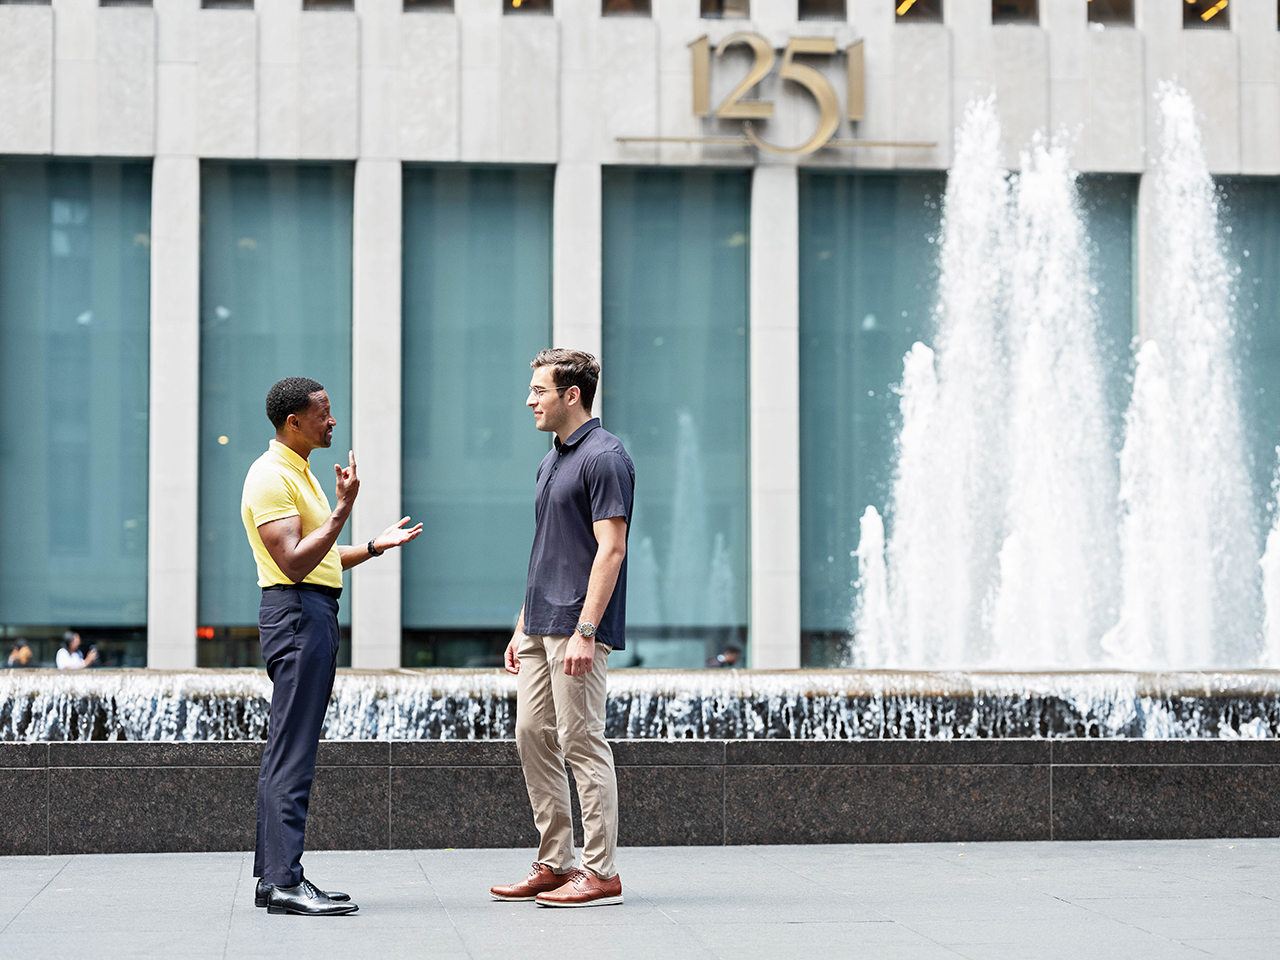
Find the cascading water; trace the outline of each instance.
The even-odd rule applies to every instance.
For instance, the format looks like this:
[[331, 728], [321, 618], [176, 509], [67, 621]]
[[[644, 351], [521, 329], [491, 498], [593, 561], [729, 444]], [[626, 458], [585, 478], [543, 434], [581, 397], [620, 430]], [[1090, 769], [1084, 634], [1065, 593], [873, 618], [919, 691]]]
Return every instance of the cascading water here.
[[999, 168], [999, 126], [993, 99], [970, 103], [959, 131], [944, 202], [935, 349], [917, 342], [904, 358], [896, 472], [886, 520], [868, 506], [859, 543], [854, 659], [859, 666], [922, 669], [973, 667], [1025, 670], [1110, 666], [1132, 670], [1257, 665], [1264, 591], [1275, 606], [1267, 621], [1269, 665], [1280, 665], [1280, 525], [1259, 571], [1257, 521], [1244, 455], [1234, 349], [1232, 274], [1217, 228], [1217, 205], [1187, 93], [1164, 83], [1156, 96], [1163, 122], [1162, 155], [1151, 184], [1157, 264], [1118, 467], [1110, 441], [1088, 245], [1066, 148], [1036, 137], [1015, 176]]

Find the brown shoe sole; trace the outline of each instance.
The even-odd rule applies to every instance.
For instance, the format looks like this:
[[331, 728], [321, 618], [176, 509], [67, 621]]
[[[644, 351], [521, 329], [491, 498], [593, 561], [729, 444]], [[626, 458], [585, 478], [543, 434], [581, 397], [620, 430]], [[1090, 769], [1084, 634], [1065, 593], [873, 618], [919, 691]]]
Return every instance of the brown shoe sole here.
[[622, 894], [617, 896], [601, 897], [575, 902], [535, 898], [538, 905], [548, 907], [584, 907], [619, 904], [624, 902]]

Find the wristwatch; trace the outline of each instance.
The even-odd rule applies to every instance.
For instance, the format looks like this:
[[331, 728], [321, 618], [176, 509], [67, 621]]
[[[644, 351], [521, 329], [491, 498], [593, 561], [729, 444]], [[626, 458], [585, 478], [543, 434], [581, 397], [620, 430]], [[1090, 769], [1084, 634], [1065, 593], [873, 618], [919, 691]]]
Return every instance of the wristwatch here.
[[595, 636], [597, 632], [597, 626], [587, 621], [580, 621], [576, 627], [576, 631], [585, 638], [591, 638]]
[[370, 540], [367, 545], [368, 552], [371, 556], [376, 557], [381, 556], [384, 551], [379, 551], [374, 547], [376, 538]]

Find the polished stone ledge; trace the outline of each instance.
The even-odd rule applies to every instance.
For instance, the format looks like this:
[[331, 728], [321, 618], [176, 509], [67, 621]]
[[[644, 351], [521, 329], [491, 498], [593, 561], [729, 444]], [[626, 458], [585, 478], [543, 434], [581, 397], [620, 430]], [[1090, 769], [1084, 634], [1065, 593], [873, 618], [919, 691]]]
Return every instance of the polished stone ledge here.
[[[949, 741], [615, 740], [621, 810], [619, 840], [623, 845], [686, 845], [1091, 839], [1154, 839], [1280, 836], [1280, 740], [1046, 740], [1010, 739]], [[260, 741], [76, 742], [0, 743], [0, 803], [12, 813], [0, 838], [2, 854], [214, 851], [251, 849]], [[514, 741], [323, 741], [320, 746], [307, 840], [311, 849], [357, 849], [534, 846], [537, 840]]]

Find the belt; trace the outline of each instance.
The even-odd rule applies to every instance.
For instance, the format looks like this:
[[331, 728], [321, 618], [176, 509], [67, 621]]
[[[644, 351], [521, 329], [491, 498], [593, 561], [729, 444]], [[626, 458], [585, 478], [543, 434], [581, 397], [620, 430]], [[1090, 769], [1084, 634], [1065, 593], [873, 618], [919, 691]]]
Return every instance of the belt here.
[[337, 599], [341, 598], [342, 588], [335, 588], [323, 585], [303, 582], [304, 583], [270, 585], [262, 588], [264, 593], [270, 591], [287, 591], [291, 590], [315, 592]]

